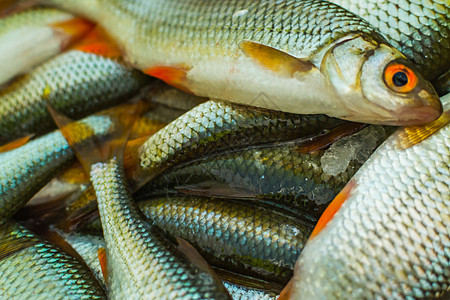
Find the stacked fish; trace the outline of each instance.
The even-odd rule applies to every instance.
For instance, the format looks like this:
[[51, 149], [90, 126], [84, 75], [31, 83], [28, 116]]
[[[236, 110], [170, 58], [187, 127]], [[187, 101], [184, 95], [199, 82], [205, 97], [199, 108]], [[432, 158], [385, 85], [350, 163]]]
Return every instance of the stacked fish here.
[[418, 299], [450, 296], [450, 5], [448, 1], [412, 1], [301, 0], [213, 1], [203, 0], [0, 0], [0, 114], [0, 298], [15, 299], [272, 299], [354, 299]]

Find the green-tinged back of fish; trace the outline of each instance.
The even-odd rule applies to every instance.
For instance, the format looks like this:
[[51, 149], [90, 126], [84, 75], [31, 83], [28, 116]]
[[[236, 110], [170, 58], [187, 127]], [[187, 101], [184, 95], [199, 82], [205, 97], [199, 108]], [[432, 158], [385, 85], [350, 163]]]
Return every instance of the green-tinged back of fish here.
[[319, 132], [326, 131], [340, 125], [343, 121], [321, 115], [298, 115], [279, 112], [238, 105], [216, 100], [210, 100], [189, 111], [152, 136], [139, 148], [137, 166], [132, 179], [139, 187], [167, 168], [200, 155], [204, 156], [225, 149], [238, 149], [253, 145], [290, 140], [296, 138], [306, 138]]
[[[293, 299], [313, 299], [384, 298], [413, 299], [436, 298], [450, 290], [450, 186], [449, 178], [450, 144], [450, 94], [441, 98], [446, 111], [439, 121], [422, 127], [401, 128], [381, 145], [358, 172], [335, 201], [344, 202], [334, 216], [331, 211], [324, 220], [321, 227], [313, 232], [314, 237], [309, 241], [297, 263], [291, 286]], [[422, 134], [430, 130], [435, 133], [423, 140]]]
[[91, 271], [84, 263], [79, 261], [47, 242], [41, 239], [24, 227], [12, 221], [3, 221], [0, 224], [0, 297], [7, 299], [106, 299], [103, 289], [97, 281]]
[[0, 144], [28, 134], [41, 134], [56, 127], [46, 107], [50, 105], [72, 118], [79, 118], [126, 100], [137, 93], [138, 89], [149, 82], [148, 78], [136, 71], [132, 71], [117, 59], [104, 57], [92, 53], [88, 53], [77, 50], [71, 50], [52, 59], [0, 91]]
[[366, 20], [383, 34], [392, 45], [400, 51], [413, 62], [428, 80], [434, 80], [450, 68], [450, 3], [446, 0], [429, 1], [425, 0], [391, 1], [373, 0], [330, 0], [335, 3], [353, 12]]

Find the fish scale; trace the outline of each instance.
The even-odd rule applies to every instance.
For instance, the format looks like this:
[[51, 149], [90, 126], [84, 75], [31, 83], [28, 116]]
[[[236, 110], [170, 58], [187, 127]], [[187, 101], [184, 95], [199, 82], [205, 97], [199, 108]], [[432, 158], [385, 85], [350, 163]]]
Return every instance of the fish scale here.
[[[446, 122], [445, 126], [423, 141], [406, 149], [399, 148], [400, 137], [407, 129], [402, 129], [384, 142], [355, 175], [351, 182], [355, 183], [345, 201], [329, 222], [306, 246], [296, 265], [295, 274], [292, 280], [292, 297], [296, 299], [342, 299], [393, 298], [410, 299], [438, 297], [450, 291], [450, 191], [449, 172], [450, 150], [450, 125]], [[442, 120], [448, 120], [450, 96], [440, 98], [447, 110]], [[330, 268], [337, 272], [330, 275]]]
[[138, 89], [148, 82], [145, 76], [127, 68], [118, 60], [76, 50], [72, 50], [47, 62], [33, 70], [30, 74], [26, 75], [0, 91], [0, 143], [8, 141], [30, 133], [41, 134], [55, 127], [54, 123], [46, 108], [48, 104], [73, 118], [79, 118], [121, 101], [137, 93]]
[[[49, 243], [43, 240], [24, 227], [12, 221], [1, 220], [0, 225], [0, 297], [10, 299], [106, 299], [104, 292], [87, 266]], [[17, 251], [6, 253], [11, 245], [18, 246]]]

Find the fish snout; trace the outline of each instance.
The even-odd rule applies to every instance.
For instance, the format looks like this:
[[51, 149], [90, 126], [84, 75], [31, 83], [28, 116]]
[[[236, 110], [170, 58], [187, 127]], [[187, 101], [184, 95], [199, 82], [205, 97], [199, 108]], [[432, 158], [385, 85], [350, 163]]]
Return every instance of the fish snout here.
[[434, 98], [429, 99], [416, 106], [406, 108], [398, 112], [398, 124], [392, 124], [394, 125], [411, 126], [415, 125], [419, 125], [431, 122], [439, 118], [443, 112], [443, 107], [438, 97]]

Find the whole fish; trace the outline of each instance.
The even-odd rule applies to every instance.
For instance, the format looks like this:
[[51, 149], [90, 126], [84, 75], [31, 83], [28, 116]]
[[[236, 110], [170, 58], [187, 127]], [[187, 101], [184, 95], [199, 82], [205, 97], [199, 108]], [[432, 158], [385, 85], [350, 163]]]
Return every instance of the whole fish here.
[[0, 63], [2, 67], [0, 70], [0, 86], [9, 80], [18, 75], [25, 73], [41, 63], [61, 52], [90, 31], [94, 25], [88, 21], [74, 16], [69, 13], [49, 8], [38, 8], [29, 10], [0, 19]]
[[132, 186], [141, 186], [166, 169], [184, 161], [203, 155], [207, 155], [222, 149], [237, 149], [254, 145], [283, 141], [299, 138], [304, 138], [331, 129], [345, 122], [322, 115], [297, 115], [238, 105], [216, 100], [210, 100], [189, 111], [146, 140], [136, 151], [135, 160], [128, 163], [127, 170], [132, 181]]
[[46, 108], [49, 104], [73, 118], [79, 118], [100, 110], [124, 100], [127, 100], [149, 81], [146, 76], [128, 68], [117, 59], [77, 50], [71, 50], [52, 59], [35, 69], [31, 72], [0, 91], [0, 144], [30, 133], [39, 134], [47, 132], [55, 127], [52, 119]]
[[377, 31], [361, 18], [334, 4], [320, 0], [277, 1], [273, 0], [246, 1], [242, 0], [212, 1], [206, 0], [137, 0], [131, 1], [81, 0], [42, 0], [43, 3], [54, 5], [82, 15], [102, 25], [120, 46], [128, 62], [148, 74], [159, 78], [179, 88], [197, 95], [294, 113], [307, 114], [323, 114], [358, 122], [392, 125], [404, 125], [425, 123], [437, 119], [442, 111], [442, 107], [433, 88], [401, 53], [390, 45]]
[[89, 268], [82, 262], [42, 239], [24, 227], [12, 221], [0, 220], [0, 298], [6, 299], [106, 299], [106, 295]]
[[[19, 148], [4, 153], [0, 153], [0, 217], [4, 218], [12, 216], [19, 209], [35, 194], [60, 171], [74, 160], [75, 154], [59, 130], [57, 130], [34, 140]], [[107, 112], [103, 115], [94, 115], [79, 121], [78, 125], [89, 126], [89, 130], [83, 131], [80, 130], [80, 140], [75, 142], [83, 143], [83, 139], [96, 134], [100, 136], [108, 134], [110, 129], [113, 125]]]
[[164, 194], [172, 191], [232, 198], [245, 198], [267, 200], [286, 205], [291, 209], [295, 208], [301, 215], [305, 215], [317, 222], [323, 211], [380, 143], [389, 135], [381, 126], [372, 125], [357, 133], [339, 140], [328, 150], [309, 151], [310, 141], [296, 141], [276, 144], [259, 148], [225, 152], [183, 163], [174, 167], [159, 175], [137, 192], [136, 197], [143, 195]]
[[[296, 264], [294, 276], [285, 292], [295, 299], [419, 299], [439, 297], [450, 290], [450, 181], [449, 176], [450, 146], [450, 93], [441, 99], [447, 111], [440, 119], [423, 127], [402, 128], [379, 147], [332, 203], [324, 213]], [[423, 134], [430, 136], [423, 141]]]
[[[111, 299], [182, 299], [228, 299], [229, 295], [219, 280], [214, 278], [213, 273], [208, 273], [205, 264], [201, 267], [192, 262], [194, 256], [202, 263], [204, 262], [193, 249], [192, 246], [187, 246], [185, 241], [180, 240], [178, 249], [162, 235], [155, 225], [148, 222], [135, 205], [124, 173], [122, 153], [132, 121], [136, 116], [137, 107], [131, 106], [117, 115], [117, 127], [113, 133], [118, 136], [111, 143], [103, 142], [101, 147], [96, 143], [84, 147], [73, 144], [84, 167], [89, 172], [91, 181], [96, 193], [106, 246], [108, 294]], [[64, 118], [54, 117], [69, 142], [77, 139], [77, 131], [68, 127]]]
[[422, 0], [393, 1], [373, 0], [331, 0], [330, 2], [337, 4], [360, 16], [377, 29], [389, 42], [393, 46], [411, 60], [417, 68], [424, 76], [428, 80], [432, 81], [442, 74], [450, 68], [450, 2], [445, 0], [436, 0], [432, 1]]

